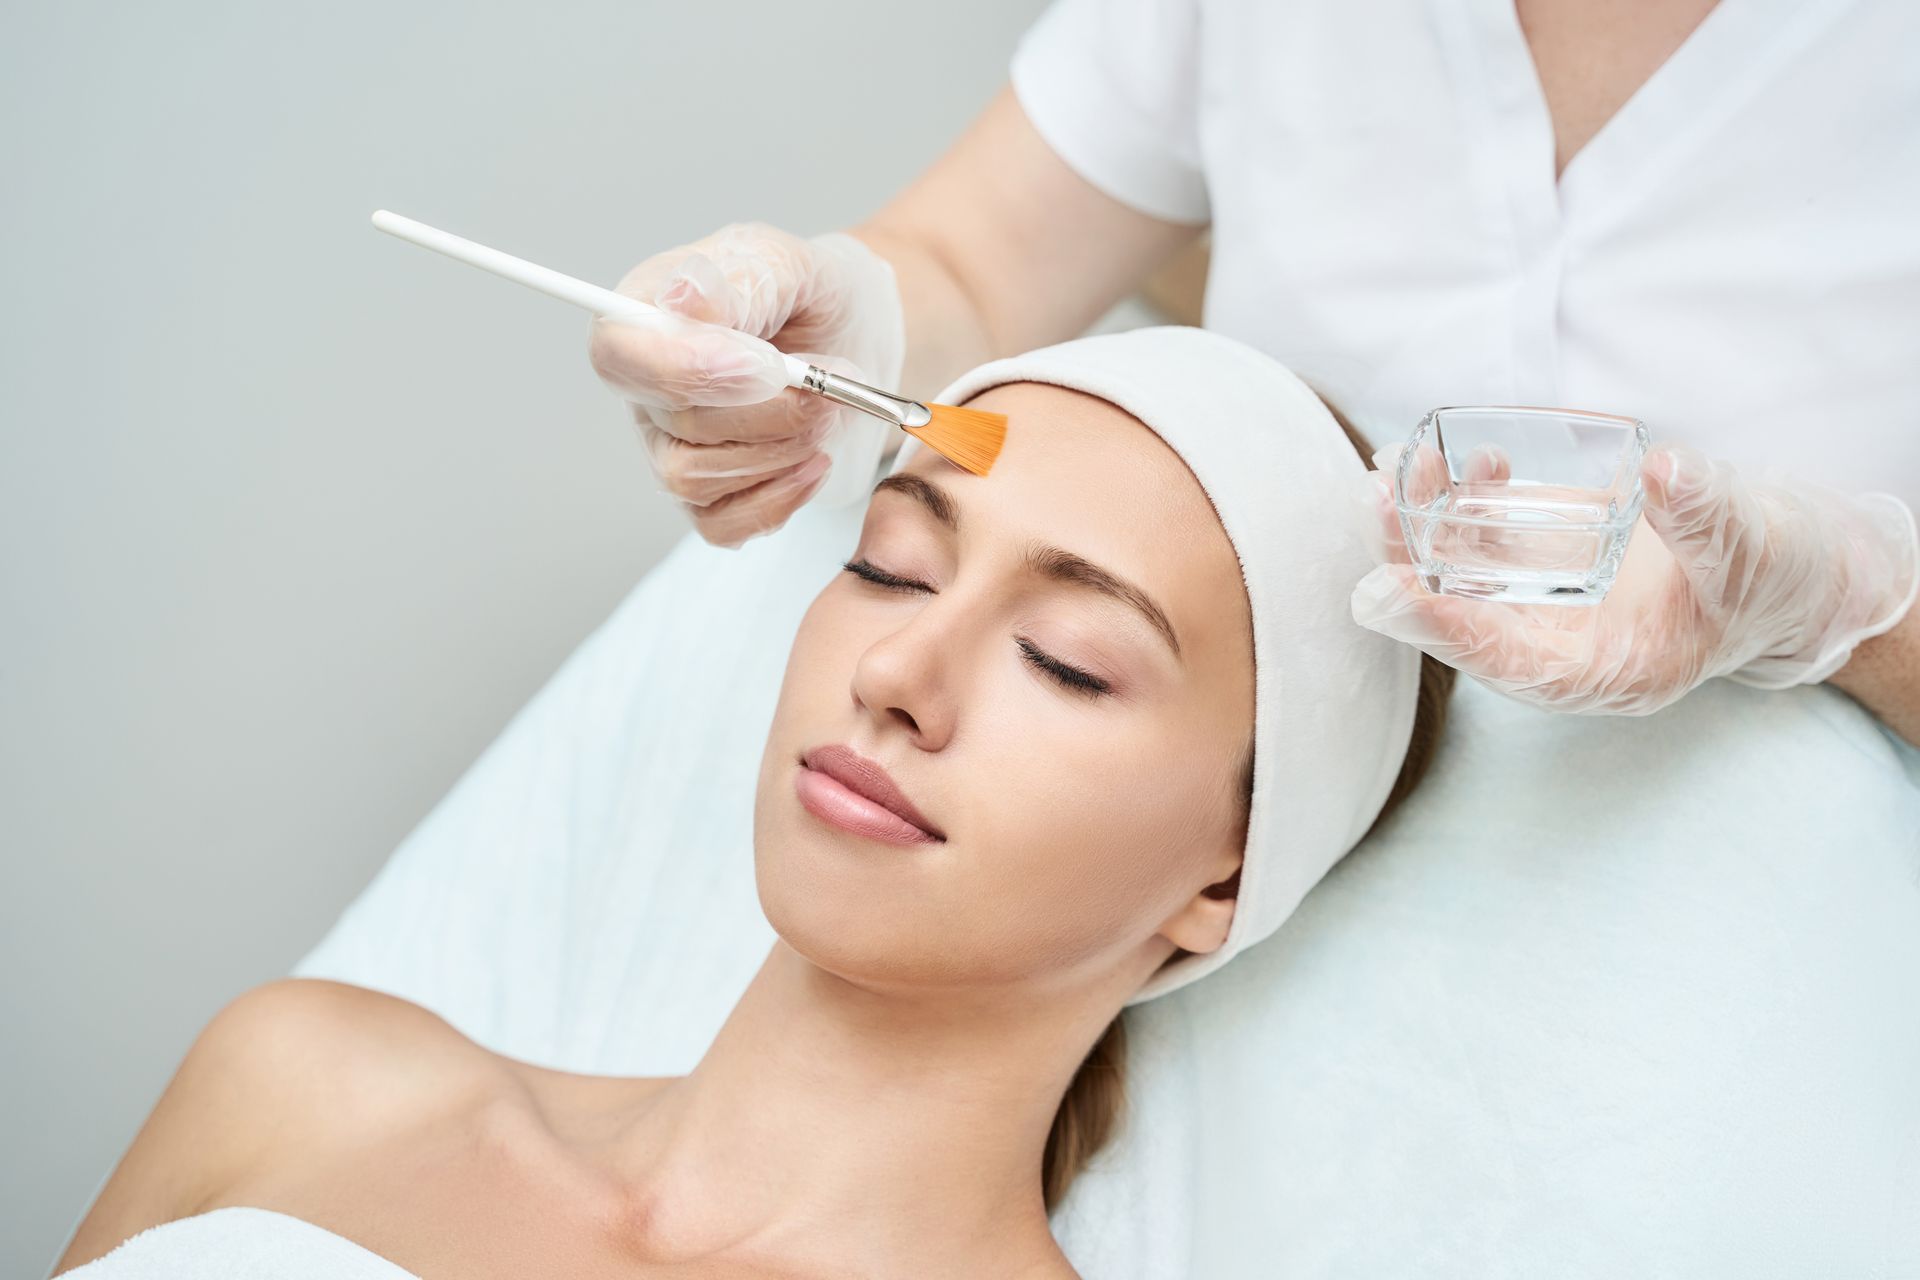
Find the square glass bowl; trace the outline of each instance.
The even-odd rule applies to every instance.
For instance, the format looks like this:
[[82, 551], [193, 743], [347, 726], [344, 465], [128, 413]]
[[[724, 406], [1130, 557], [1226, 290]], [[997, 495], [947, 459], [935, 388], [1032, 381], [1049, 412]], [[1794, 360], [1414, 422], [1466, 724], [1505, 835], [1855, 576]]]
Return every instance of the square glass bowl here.
[[1399, 457], [1394, 478], [1395, 505], [1412, 564], [1427, 591], [1523, 604], [1592, 605], [1604, 598], [1615, 577], [1643, 503], [1639, 466], [1650, 441], [1646, 426], [1638, 420], [1608, 414], [1526, 407], [1473, 406], [1434, 409], [1422, 419]]

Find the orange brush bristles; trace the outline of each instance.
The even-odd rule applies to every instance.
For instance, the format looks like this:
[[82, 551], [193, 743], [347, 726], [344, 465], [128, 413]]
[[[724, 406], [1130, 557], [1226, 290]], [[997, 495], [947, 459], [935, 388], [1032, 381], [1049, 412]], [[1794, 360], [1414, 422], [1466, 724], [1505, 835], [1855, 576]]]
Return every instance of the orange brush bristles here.
[[963, 469], [976, 475], [987, 475], [1004, 442], [1007, 419], [1005, 415], [938, 404], [929, 404], [932, 418], [925, 426], [907, 429], [928, 447]]

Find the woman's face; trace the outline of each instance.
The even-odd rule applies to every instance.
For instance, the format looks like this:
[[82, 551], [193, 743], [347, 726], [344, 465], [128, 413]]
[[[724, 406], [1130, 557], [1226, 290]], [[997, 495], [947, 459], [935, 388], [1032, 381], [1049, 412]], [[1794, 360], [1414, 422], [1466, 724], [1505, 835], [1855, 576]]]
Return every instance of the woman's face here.
[[[1234, 551], [1198, 482], [1160, 437], [1111, 403], [1061, 388], [1024, 382], [992, 389], [970, 403], [1009, 416], [1006, 444], [989, 477], [973, 477], [925, 448], [875, 492], [854, 556], [810, 605], [794, 642], [759, 779], [755, 819], [756, 874], [762, 907], [783, 940], [821, 967], [868, 987], [1073, 989], [1110, 985], [1129, 995], [1177, 947], [1204, 953], [1223, 942], [1233, 902], [1201, 892], [1238, 868], [1246, 829], [1239, 777], [1254, 722], [1250, 609]], [[862, 759], [881, 767], [930, 833], [877, 809], [833, 778], [854, 779]]]

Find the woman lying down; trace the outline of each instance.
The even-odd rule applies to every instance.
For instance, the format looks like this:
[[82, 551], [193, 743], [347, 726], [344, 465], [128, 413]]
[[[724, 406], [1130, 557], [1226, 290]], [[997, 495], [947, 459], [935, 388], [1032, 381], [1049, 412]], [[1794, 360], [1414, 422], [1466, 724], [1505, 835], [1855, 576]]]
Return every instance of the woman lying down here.
[[779, 938], [691, 1075], [656, 1079], [569, 1075], [493, 1054], [407, 1001], [321, 980], [278, 981], [233, 1001], [201, 1035], [59, 1263], [90, 1277], [205, 1276], [217, 1258], [283, 1277], [913, 1277], [1074, 1277], [1049, 1228], [1049, 1211], [1123, 1118], [1124, 1006], [1175, 991], [1267, 935], [1424, 772], [1448, 691], [1447, 670], [1350, 622], [1347, 597], [1370, 563], [1348, 517], [1363, 451], [1305, 385], [1261, 353], [1202, 330], [1161, 328], [1079, 340], [979, 367], [938, 398], [1008, 414], [1007, 445], [989, 477], [972, 477], [910, 440], [877, 488], [852, 557], [818, 594], [796, 634], [753, 799], [758, 900]]

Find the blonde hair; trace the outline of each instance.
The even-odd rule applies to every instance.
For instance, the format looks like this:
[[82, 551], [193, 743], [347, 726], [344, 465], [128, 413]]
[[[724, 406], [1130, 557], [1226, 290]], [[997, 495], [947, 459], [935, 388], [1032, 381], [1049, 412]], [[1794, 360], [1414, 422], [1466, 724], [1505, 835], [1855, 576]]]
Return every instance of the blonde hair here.
[[[1065, 1196], [1073, 1181], [1117, 1131], [1124, 1111], [1127, 1038], [1124, 1011], [1115, 1017], [1086, 1055], [1062, 1096], [1044, 1148], [1042, 1174], [1045, 1207], [1050, 1213]], [[1395, 782], [1367, 834], [1377, 828], [1416, 787], [1432, 763], [1445, 723], [1448, 704], [1456, 673], [1453, 669], [1423, 653], [1421, 660], [1415, 715], [1408, 747]], [[1242, 829], [1250, 814], [1253, 772], [1251, 743], [1236, 774]], [[1335, 407], [1327, 405], [1364, 462], [1373, 452], [1367, 441]], [[1203, 891], [1213, 897], [1232, 897], [1238, 888], [1238, 868], [1230, 878]], [[1187, 953], [1177, 951], [1168, 964]]]

